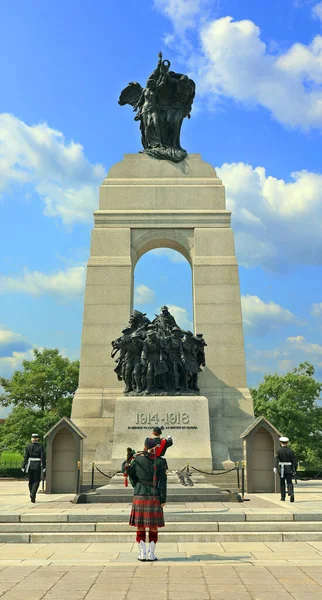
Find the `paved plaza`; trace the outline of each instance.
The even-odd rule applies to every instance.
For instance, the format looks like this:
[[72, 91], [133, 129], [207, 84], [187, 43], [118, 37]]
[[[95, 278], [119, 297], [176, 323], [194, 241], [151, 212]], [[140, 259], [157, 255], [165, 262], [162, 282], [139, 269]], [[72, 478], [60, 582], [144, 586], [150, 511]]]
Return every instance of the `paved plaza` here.
[[[252, 541], [221, 541], [186, 542], [182, 541], [162, 542], [167, 530], [161, 531], [158, 549], [159, 563], [138, 563], [134, 532], [128, 527], [133, 539], [129, 542], [93, 543], [6, 543], [3, 532], [0, 537], [0, 600], [40, 599], [53, 600], [93, 600], [102, 598], [132, 600], [143, 598], [152, 591], [161, 600], [201, 600], [205, 599], [228, 600], [322, 600], [322, 531], [320, 541], [308, 540], [310, 533], [309, 525], [322, 522], [322, 482], [308, 482], [297, 485], [295, 504], [281, 503], [277, 494], [250, 495], [250, 500], [242, 504], [198, 503], [166, 506], [166, 517], [176, 511], [184, 514], [213, 512], [215, 521], [223, 514], [235, 519], [242, 518], [251, 525], [263, 521], [278, 531], [306, 522], [309, 532], [299, 531], [299, 541], [272, 542], [262, 534], [255, 533]], [[29, 503], [26, 482], [2, 481], [0, 483], [0, 526], [5, 530], [7, 520], [20, 527], [36, 527], [50, 521], [55, 531], [74, 519], [91, 519], [97, 515], [122, 516], [125, 520], [129, 510], [128, 504], [107, 504], [72, 505], [70, 495], [38, 495], [36, 505]]]

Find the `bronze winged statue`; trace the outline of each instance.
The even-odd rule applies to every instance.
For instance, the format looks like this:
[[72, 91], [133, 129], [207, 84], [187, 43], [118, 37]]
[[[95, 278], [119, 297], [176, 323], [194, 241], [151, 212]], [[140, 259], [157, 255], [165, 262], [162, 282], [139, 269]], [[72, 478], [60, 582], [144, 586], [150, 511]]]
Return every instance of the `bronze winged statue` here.
[[170, 71], [170, 62], [162, 59], [162, 53], [160, 52], [157, 66], [148, 79], [144, 90], [138, 82], [132, 82], [122, 91], [118, 102], [122, 106], [129, 103], [136, 113], [135, 120], [140, 121], [141, 138], [144, 153], [156, 158], [170, 160], [174, 162], [180, 162], [186, 157], [187, 153], [180, 145], [180, 134], [182, 122], [185, 117], [189, 118], [195, 93], [195, 83], [188, 76]]

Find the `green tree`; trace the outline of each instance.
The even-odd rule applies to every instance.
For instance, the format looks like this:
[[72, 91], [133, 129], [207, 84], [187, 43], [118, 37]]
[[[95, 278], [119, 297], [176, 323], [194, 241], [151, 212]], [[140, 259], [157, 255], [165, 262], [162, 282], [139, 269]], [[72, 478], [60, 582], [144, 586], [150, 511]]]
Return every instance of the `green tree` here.
[[78, 385], [79, 367], [79, 361], [71, 361], [67, 358], [60, 355], [58, 349], [46, 349], [42, 350], [34, 349], [35, 358], [31, 361], [23, 361], [22, 370], [14, 372], [11, 378], [0, 378], [0, 383], [5, 391], [0, 397], [0, 404], [14, 407], [0, 430], [0, 449], [7, 449], [13, 451], [22, 452], [33, 431], [37, 431], [41, 437], [63, 416], [70, 417], [73, 397]]
[[24, 360], [22, 364], [23, 370], [14, 372], [11, 378], [4, 378], [0, 377], [0, 383], [6, 392], [0, 395], [0, 403], [4, 406], [23, 406], [24, 408], [39, 409], [43, 412], [55, 409], [60, 405], [71, 406], [71, 402], [78, 385], [79, 367], [79, 361], [72, 361], [60, 354], [58, 349], [44, 349], [42, 350], [34, 349], [34, 360]]
[[306, 466], [313, 469], [322, 467], [322, 407], [317, 404], [322, 390], [322, 384], [314, 379], [315, 368], [309, 362], [304, 362], [285, 375], [266, 375], [263, 382], [255, 389], [251, 389], [254, 405], [255, 416], [263, 415], [284, 435], [290, 438], [292, 446], [299, 460], [303, 461]]

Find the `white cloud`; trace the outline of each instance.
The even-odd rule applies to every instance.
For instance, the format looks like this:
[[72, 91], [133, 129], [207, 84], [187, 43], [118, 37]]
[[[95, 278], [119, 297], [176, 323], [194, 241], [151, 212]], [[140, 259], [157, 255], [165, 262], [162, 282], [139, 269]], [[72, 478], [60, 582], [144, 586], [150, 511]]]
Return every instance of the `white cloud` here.
[[262, 335], [275, 330], [289, 323], [298, 323], [299, 321], [293, 313], [277, 304], [271, 301], [267, 302], [263, 301], [258, 296], [246, 295], [241, 297], [242, 304], [243, 320], [246, 331], [260, 335]]
[[15, 370], [19, 370], [22, 364], [23, 360], [33, 360], [34, 356], [32, 349], [22, 352], [13, 351], [11, 356], [0, 357], [0, 377], [10, 377]]
[[179, 252], [171, 249], [165, 248], [158, 248], [150, 251], [154, 256], [161, 257], [167, 257], [171, 262], [176, 263], [185, 262], [186, 258]]
[[313, 17], [317, 18], [318, 19], [322, 22], [322, 2], [319, 2], [319, 3], [312, 7], [312, 13]]
[[68, 268], [50, 274], [46, 274], [38, 271], [31, 272], [27, 271], [21, 276], [0, 276], [0, 289], [1, 293], [18, 293], [27, 294], [33, 296], [39, 296], [43, 294], [48, 294], [56, 296], [60, 296], [68, 299], [82, 294], [84, 290], [86, 270], [86, 266], [77, 266]]
[[251, 107], [259, 104], [268, 110], [276, 120], [286, 125], [306, 128], [322, 126], [322, 37], [317, 34], [309, 45], [295, 43], [286, 52], [277, 54], [270, 53], [261, 38], [260, 29], [250, 20], [235, 21], [228, 16], [203, 25], [200, 30], [201, 46], [201, 58], [199, 70], [199, 90], [205, 94], [210, 94], [213, 98], [228, 97]]
[[154, 0], [154, 5], [158, 10], [166, 15], [171, 21], [176, 32], [182, 35], [188, 29], [194, 28], [196, 24], [196, 19], [200, 13], [201, 10], [206, 4], [205, 0]]
[[315, 343], [308, 342], [303, 336], [299, 335], [300, 336], [288, 337], [287, 342], [292, 346], [300, 350], [305, 354], [314, 355], [317, 357], [322, 355], [322, 345]]
[[82, 145], [72, 141], [67, 144], [62, 133], [51, 128], [46, 124], [39, 124], [30, 126], [12, 115], [4, 113], [0, 115], [0, 194], [16, 186], [23, 185], [31, 186], [41, 198], [44, 204], [44, 214], [51, 217], [58, 217], [66, 224], [71, 224], [77, 222], [86, 222], [92, 218], [92, 213], [98, 206], [98, 186], [101, 182], [105, 174], [102, 166], [91, 164], [85, 156]]
[[264, 167], [254, 167], [241, 163], [226, 163], [216, 169], [226, 187], [227, 201], [227, 208], [232, 211], [238, 261], [244, 266], [251, 267], [259, 265], [274, 270], [283, 270], [286, 264], [322, 264], [322, 238], [320, 233], [322, 220], [322, 175], [304, 170], [292, 173], [290, 182], [267, 175]]
[[169, 311], [175, 319], [179, 327], [185, 330], [188, 330], [193, 331], [193, 324], [189, 317], [187, 309], [174, 305], [169, 305], [168, 307]]
[[134, 304], [137, 305], [149, 304], [153, 302], [155, 299], [155, 293], [152, 289], [147, 286], [143, 284], [138, 284], [135, 288], [134, 300]]
[[28, 340], [27, 340], [21, 335], [0, 325], [0, 376], [7, 377], [11, 375], [14, 370], [19, 368], [23, 360], [32, 358], [33, 354], [32, 350], [32, 346]]
[[312, 316], [317, 317], [321, 317], [322, 315], [322, 302], [320, 303], [315, 303], [312, 305], [311, 314]]
[[[290, 46], [288, 50], [275, 53], [271, 52], [261, 38], [260, 28], [251, 20], [234, 21], [231, 16], [210, 20], [203, 2], [193, 2], [187, 8], [188, 12], [187, 21], [180, 9], [181, 3], [170, 0], [159, 0], [157, 5], [172, 22], [174, 33], [167, 36], [172, 46], [181, 49], [181, 45], [175, 41], [177, 36], [179, 42], [183, 31], [194, 25], [199, 37], [199, 46], [191, 51], [190, 60], [190, 67], [195, 73], [199, 93], [216, 103], [223, 98], [231, 98], [247, 107], [261, 106], [268, 110], [275, 119], [284, 125], [306, 129], [322, 126], [322, 36], [316, 35], [308, 45], [297, 43]], [[182, 29], [177, 30], [182, 17]], [[317, 17], [321, 9], [316, 8]]]

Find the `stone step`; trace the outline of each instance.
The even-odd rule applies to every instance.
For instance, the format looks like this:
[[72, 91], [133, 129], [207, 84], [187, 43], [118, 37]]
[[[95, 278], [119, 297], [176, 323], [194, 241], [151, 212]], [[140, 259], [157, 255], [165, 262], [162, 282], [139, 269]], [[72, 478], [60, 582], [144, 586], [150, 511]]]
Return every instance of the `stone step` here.
[[[214, 494], [212, 495], [199, 492], [199, 494], [190, 494], [189, 492], [192, 488], [185, 488], [186, 492], [185, 494], [168, 494], [167, 499], [168, 502], [176, 503], [197, 502], [229, 502], [229, 494], [223, 495], [226, 493]], [[87, 495], [87, 502], [91, 504], [104, 503], [130, 503], [133, 496], [117, 495], [95, 495], [89, 494], [91, 495]]]
[[[232, 510], [224, 509], [206, 510], [176, 509], [169, 506], [164, 510], [166, 523], [188, 523], [192, 522], [199, 523], [235, 523], [243, 525], [256, 523], [269, 524], [304, 523], [304, 528], [314, 523], [319, 529], [322, 522], [322, 512], [301, 512], [297, 513], [276, 511], [268, 512], [245, 512], [241, 510]], [[0, 524], [11, 523], [46, 523], [50, 524], [83, 523], [127, 523], [130, 512], [130, 504], [120, 509], [108, 509], [104, 507], [86, 510], [74, 510], [70, 512], [56, 512], [42, 510], [38, 513], [36, 508], [23, 513], [0, 512]]]
[[[172, 522], [166, 518], [166, 526], [164, 531], [167, 533], [175, 532], [184, 533], [197, 533], [202, 532], [206, 534], [215, 532], [240, 533], [242, 534], [251, 532], [260, 533], [264, 533], [313, 532], [317, 533], [322, 532], [322, 522], [297, 522], [293, 521], [283, 522], [202, 522], [198, 521], [182, 522]], [[11, 533], [15, 534], [20, 533], [26, 533], [30, 534], [37, 533], [92, 533], [96, 532], [119, 533], [129, 533], [128, 515], [125, 522], [101, 522], [97, 521], [93, 522], [59, 523], [34, 522], [16, 523], [0, 523], [0, 534]]]
[[[171, 542], [175, 543], [186, 542], [202, 543], [219, 542], [304, 542], [322, 541], [322, 532], [312, 532], [308, 531], [302, 532], [221, 532], [168, 532], [166, 530], [160, 532], [160, 539], [164, 543]], [[105, 532], [71, 533], [67, 532], [49, 533], [0, 533], [0, 543], [35, 543], [39, 544], [58, 543], [134, 543], [135, 535], [134, 527], [133, 530], [127, 533]]]

